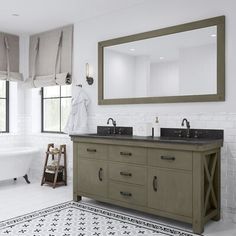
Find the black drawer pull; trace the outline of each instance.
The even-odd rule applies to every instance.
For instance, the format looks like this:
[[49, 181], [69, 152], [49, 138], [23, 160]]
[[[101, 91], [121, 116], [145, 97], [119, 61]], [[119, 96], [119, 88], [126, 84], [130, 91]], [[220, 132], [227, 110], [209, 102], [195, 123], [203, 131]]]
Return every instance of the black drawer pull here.
[[101, 168], [100, 167], [98, 174], [99, 181], [100, 181], [104, 180], [102, 178], [102, 173], [103, 169]]
[[126, 172], [121, 171], [120, 174], [120, 175], [125, 176], [131, 177], [132, 175], [132, 173]]
[[161, 156], [161, 158], [162, 160], [173, 161], [175, 160], [175, 157], [171, 156]]
[[94, 149], [87, 148], [87, 152], [98, 152], [96, 151], [98, 150]]
[[132, 153], [128, 152], [120, 152], [120, 155], [128, 156], [132, 156]]
[[131, 197], [132, 195], [132, 193], [120, 191], [120, 194], [123, 196], [127, 197]]
[[156, 193], [157, 191], [157, 176], [154, 176], [153, 179], [153, 189]]

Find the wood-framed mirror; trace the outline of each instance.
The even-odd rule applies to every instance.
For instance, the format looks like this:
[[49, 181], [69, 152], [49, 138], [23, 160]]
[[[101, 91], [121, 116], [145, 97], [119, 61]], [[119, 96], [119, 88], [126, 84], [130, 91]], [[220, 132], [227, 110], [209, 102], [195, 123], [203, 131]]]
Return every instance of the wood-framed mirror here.
[[186, 102], [200, 102], [221, 101], [225, 101], [225, 16], [221, 16], [212, 18], [169, 27], [119, 38], [103, 41], [98, 43], [98, 105], [127, 104], [163, 103]]

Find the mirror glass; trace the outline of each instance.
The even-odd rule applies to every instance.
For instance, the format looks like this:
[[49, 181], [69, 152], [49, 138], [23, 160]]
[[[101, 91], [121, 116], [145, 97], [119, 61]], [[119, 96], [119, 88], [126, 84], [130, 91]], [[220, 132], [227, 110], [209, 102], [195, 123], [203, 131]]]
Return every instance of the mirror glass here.
[[183, 32], [126, 43], [104, 47], [104, 53], [103, 72], [104, 80], [104, 99], [131, 98], [152, 97], [175, 96], [217, 94], [217, 26], [202, 28]]

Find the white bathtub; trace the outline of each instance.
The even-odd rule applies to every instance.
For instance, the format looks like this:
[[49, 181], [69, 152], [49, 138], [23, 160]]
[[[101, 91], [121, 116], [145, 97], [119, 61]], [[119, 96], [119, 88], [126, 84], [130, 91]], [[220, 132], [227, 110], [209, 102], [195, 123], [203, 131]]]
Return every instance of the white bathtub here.
[[35, 156], [36, 158], [38, 154], [39, 156], [39, 149], [30, 147], [10, 147], [8, 148], [0, 148], [0, 180], [15, 179], [19, 177], [24, 177], [27, 182], [29, 183], [27, 174], [28, 174], [31, 162]]

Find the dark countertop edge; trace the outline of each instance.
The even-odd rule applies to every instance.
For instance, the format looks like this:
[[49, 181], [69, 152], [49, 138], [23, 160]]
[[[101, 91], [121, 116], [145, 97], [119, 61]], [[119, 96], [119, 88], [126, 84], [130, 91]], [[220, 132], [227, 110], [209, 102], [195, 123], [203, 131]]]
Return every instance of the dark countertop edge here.
[[220, 144], [218, 145], [223, 146], [223, 139], [204, 139], [198, 140], [201, 142], [197, 142], [197, 140], [193, 140], [187, 141], [183, 140], [183, 141], [178, 139], [174, 140], [162, 139], [161, 141], [160, 137], [156, 137], [152, 138], [151, 136], [108, 136], [101, 136], [90, 134], [73, 134], [75, 135], [70, 135], [71, 139], [76, 138], [83, 138], [102, 139], [110, 140], [129, 141], [134, 141], [147, 142], [163, 144], [171, 144], [187, 145], [202, 146], [217, 143], [215, 144]]

